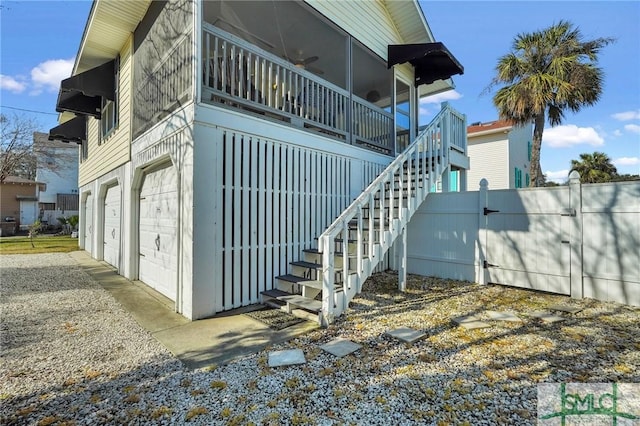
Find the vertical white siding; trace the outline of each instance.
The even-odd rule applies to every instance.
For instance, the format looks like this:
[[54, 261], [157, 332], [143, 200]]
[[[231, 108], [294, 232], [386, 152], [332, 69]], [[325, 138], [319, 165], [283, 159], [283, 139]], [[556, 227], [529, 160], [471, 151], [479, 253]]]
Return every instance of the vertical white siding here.
[[[317, 247], [316, 239], [324, 230], [351, 202], [351, 158], [230, 130], [217, 131], [222, 150], [220, 158], [211, 160], [221, 171], [221, 190], [217, 202], [221, 205], [220, 241], [218, 258], [220, 274], [212, 283], [215, 287], [216, 312], [259, 302], [259, 292], [274, 287], [274, 277], [289, 273], [289, 262], [302, 259], [302, 249]], [[376, 163], [358, 161], [365, 184], [377, 176], [384, 166]]]

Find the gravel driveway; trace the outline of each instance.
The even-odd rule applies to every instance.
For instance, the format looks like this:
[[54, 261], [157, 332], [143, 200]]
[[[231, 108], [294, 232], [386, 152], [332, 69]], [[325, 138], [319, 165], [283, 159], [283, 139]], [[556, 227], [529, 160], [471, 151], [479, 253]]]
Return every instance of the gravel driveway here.
[[[419, 424], [536, 424], [537, 382], [640, 382], [640, 310], [624, 305], [581, 300], [515, 289], [410, 276], [407, 293], [397, 293], [397, 278], [392, 274], [379, 274], [369, 279], [345, 316], [328, 329], [320, 329], [269, 350], [303, 348], [307, 364], [269, 369], [265, 351], [225, 365], [192, 371], [186, 369], [66, 254], [1, 255], [1, 311], [0, 424], [102, 424], [357, 424], [376, 425]], [[451, 318], [472, 313], [486, 320], [486, 310], [510, 311], [523, 320], [519, 322], [491, 321], [488, 328], [468, 331], [451, 323]], [[548, 324], [529, 315], [559, 302], [583, 309], [576, 314], [562, 314], [564, 321]], [[318, 348], [338, 336], [364, 345], [358, 352], [339, 359]], [[386, 330], [406, 326], [425, 332], [426, 338], [411, 345], [403, 344], [385, 335]]]

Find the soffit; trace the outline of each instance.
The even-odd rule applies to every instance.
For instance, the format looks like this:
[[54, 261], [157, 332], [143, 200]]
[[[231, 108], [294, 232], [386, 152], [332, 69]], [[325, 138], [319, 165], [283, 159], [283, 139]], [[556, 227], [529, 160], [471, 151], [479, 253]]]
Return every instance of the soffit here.
[[421, 8], [416, 0], [405, 1], [391, 0], [383, 0], [386, 8], [391, 18], [395, 25], [398, 32], [406, 44], [431, 42], [435, 41]]
[[145, 14], [152, 0], [131, 0], [127, 1], [111, 0], [94, 0], [85, 29], [77, 56], [72, 75], [85, 71], [100, 65], [116, 57]]

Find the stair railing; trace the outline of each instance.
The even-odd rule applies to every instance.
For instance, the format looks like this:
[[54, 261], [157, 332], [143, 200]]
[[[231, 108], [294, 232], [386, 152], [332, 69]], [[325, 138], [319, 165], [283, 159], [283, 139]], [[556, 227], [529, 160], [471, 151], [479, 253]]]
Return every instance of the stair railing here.
[[[377, 178], [363, 191], [325, 231], [319, 238], [319, 248], [322, 253], [322, 325], [326, 326], [347, 309], [348, 303], [361, 289], [363, 282], [369, 277], [430, 191], [435, 189], [436, 182], [443, 172], [448, 171], [450, 145], [460, 145], [459, 137], [466, 138], [466, 126], [464, 116], [452, 109], [448, 103], [443, 103], [440, 111], [431, 122], [401, 154], [397, 156]], [[336, 278], [335, 257], [337, 245], [342, 247], [342, 292], [336, 294], [334, 286]], [[355, 262], [349, 261], [355, 257]]]

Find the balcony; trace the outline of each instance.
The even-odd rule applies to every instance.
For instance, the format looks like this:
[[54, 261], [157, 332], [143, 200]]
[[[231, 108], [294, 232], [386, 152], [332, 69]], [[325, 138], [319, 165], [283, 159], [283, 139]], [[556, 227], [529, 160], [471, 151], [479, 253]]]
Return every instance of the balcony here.
[[394, 138], [392, 113], [324, 79], [305, 69], [303, 64], [296, 65], [219, 28], [203, 22], [202, 75], [202, 102], [241, 109], [245, 112], [287, 124], [389, 155], [394, 155], [396, 151]]

